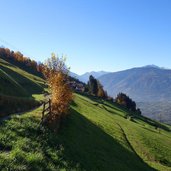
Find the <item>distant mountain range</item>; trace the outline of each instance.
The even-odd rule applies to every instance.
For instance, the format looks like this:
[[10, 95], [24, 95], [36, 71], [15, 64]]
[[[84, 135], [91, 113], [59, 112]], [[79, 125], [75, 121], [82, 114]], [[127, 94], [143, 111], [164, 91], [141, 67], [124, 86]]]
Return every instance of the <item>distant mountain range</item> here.
[[138, 102], [137, 105], [141, 110], [143, 115], [156, 120], [170, 124], [171, 124], [171, 101], [169, 101], [165, 100], [167, 101], [153, 102]]
[[83, 82], [86, 83], [88, 82], [90, 74], [91, 75], [95, 77], [95, 78], [99, 78], [101, 76], [109, 73], [110, 72], [103, 71], [99, 71], [97, 72], [93, 71], [91, 72], [87, 72], [81, 75], [76, 74], [72, 72], [70, 72], [70, 76], [71, 76], [78, 79]]
[[100, 72], [91, 71], [93, 72], [86, 72], [85, 74], [79, 75], [72, 72], [69, 72], [71, 76], [76, 78], [83, 82], [87, 83], [88, 80], [90, 75], [92, 75], [100, 81], [110, 96], [115, 97], [116, 97], [119, 92], [122, 92], [127, 94], [136, 101], [139, 102], [155, 102], [168, 100], [171, 101], [171, 70], [169, 69], [160, 68], [160, 67], [153, 65], [146, 65], [148, 66], [134, 68], [122, 71], [114, 72], [98, 71]]
[[98, 78], [106, 90], [107, 90], [108, 94], [114, 97], [120, 92], [126, 93], [127, 94], [132, 98], [138, 102], [150, 102], [167, 100], [171, 100], [171, 70], [167, 69], [160, 68], [156, 66], [147, 66], [145, 67], [135, 68], [122, 71], [118, 72], [110, 73], [102, 76]]

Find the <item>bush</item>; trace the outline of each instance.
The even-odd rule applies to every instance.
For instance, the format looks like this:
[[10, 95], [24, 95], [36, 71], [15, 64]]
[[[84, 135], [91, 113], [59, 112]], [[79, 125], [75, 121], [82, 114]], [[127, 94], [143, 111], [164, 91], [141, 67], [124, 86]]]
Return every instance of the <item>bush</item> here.
[[43, 71], [45, 78], [46, 78], [51, 91], [51, 103], [52, 101], [51, 107], [51, 111], [52, 111], [51, 115], [49, 115], [48, 121], [49, 125], [56, 122], [67, 115], [71, 100], [72, 100], [72, 92], [70, 87], [68, 73], [69, 71], [65, 64], [65, 59], [63, 58], [59, 58], [52, 54], [52, 57], [47, 60], [44, 66], [45, 66]]

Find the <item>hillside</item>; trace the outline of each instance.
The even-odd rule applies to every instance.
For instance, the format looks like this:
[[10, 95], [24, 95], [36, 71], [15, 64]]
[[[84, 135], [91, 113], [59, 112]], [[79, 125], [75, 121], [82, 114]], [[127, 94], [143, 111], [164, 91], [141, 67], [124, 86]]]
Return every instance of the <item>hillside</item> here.
[[9, 75], [1, 69], [0, 70], [0, 90], [1, 94], [9, 95], [18, 96], [26, 96], [27, 94], [25, 90]]
[[0, 166], [1, 170], [9, 168], [13, 170], [84, 170], [98, 170], [107, 171], [111, 170], [122, 171], [124, 170], [129, 171], [160, 170], [167, 171], [171, 170], [171, 136], [170, 127], [165, 125], [161, 125], [160, 133], [155, 128], [156, 122], [143, 117], [134, 117], [133, 121], [126, 119], [125, 116], [129, 113], [118, 106], [102, 100], [75, 94], [74, 101], [71, 107], [70, 114], [63, 124], [62, 128], [58, 134], [50, 132], [46, 129], [40, 129], [40, 121], [42, 108], [38, 108], [38, 109], [20, 116], [14, 116], [11, 120], [4, 122], [0, 125], [0, 151]]
[[27, 72], [8, 62], [0, 58], [0, 84], [0, 94], [6, 95], [13, 96], [25, 97], [32, 96], [32, 94], [37, 94], [42, 93], [42, 92], [44, 88], [44, 82], [41, 78], [31, 74]]
[[43, 92], [45, 87], [44, 84], [44, 80], [41, 78], [31, 74], [6, 61], [1, 58], [0, 59], [0, 117], [3, 117], [10, 114], [18, 112], [21, 112], [32, 109], [37, 106], [40, 105], [40, 101], [43, 97], [42, 91]]

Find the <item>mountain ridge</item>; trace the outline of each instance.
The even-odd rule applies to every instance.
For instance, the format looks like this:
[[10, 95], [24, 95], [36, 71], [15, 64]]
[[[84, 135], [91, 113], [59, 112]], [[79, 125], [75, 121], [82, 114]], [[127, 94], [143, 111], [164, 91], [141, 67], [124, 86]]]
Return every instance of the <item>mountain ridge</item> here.
[[74, 77], [85, 83], [87, 83], [89, 79], [90, 74], [91, 75], [95, 77], [96, 78], [97, 78], [108, 73], [109, 73], [111, 72], [103, 71], [89, 71], [91, 72], [87, 72], [83, 74], [79, 75], [73, 72], [70, 72], [70, 76]]
[[[139, 67], [111, 73], [107, 74], [104, 75], [98, 78], [101, 82], [104, 87], [112, 97], [117, 95], [118, 93], [122, 91], [126, 93], [132, 97], [137, 101], [161, 101], [164, 99], [171, 99], [167, 94], [169, 91], [163, 91], [163, 86], [162, 88], [163, 83], [170, 91], [171, 88], [171, 70], [169, 69], [158, 68], [154, 67], [148, 67], [150, 66], [146, 67]], [[157, 93], [158, 97], [154, 94]], [[144, 90], [143, 92], [142, 94], [142, 90]], [[144, 96], [149, 95], [146, 97]]]

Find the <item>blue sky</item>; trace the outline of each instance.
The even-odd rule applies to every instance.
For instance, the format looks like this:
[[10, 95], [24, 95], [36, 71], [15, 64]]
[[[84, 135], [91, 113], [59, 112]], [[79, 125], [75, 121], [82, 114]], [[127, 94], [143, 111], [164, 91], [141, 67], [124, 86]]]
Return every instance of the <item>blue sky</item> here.
[[71, 71], [81, 74], [87, 71], [95, 70], [96, 71], [102, 70], [111, 71], [116, 71], [150, 64], [154, 64], [162, 67], [171, 68], [171, 0], [0, 0], [0, 4], [1, 8], [0, 13], [0, 19], [1, 23], [0, 28], [0, 44], [10, 48], [11, 49], [20, 51], [26, 56], [28, 56], [38, 61], [43, 61], [54, 52], [60, 56], [63, 54], [67, 56], [67, 64], [71, 67]]

